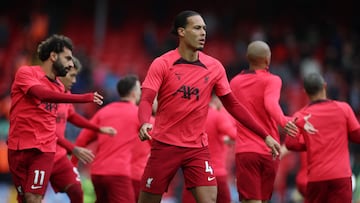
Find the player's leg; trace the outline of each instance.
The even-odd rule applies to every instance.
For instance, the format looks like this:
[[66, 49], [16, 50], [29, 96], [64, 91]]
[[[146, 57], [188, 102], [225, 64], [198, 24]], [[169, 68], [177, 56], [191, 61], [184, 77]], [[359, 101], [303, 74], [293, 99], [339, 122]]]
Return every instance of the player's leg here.
[[54, 165], [50, 179], [51, 184], [55, 192], [65, 192], [68, 196], [71, 202], [72, 203], [84, 202], [83, 201], [84, 195], [82, 189], [80, 180], [80, 176], [76, 167], [73, 166], [73, 165], [67, 157], [68, 156], [64, 156], [59, 159], [55, 161]]
[[239, 200], [243, 203], [261, 203], [261, 198], [262, 194], [261, 189], [261, 176], [262, 164], [259, 158], [259, 154], [255, 153], [249, 153], [237, 153], [235, 158], [236, 164], [236, 170], [237, 188], [239, 196]]
[[274, 187], [275, 180], [279, 165], [279, 159], [274, 160], [272, 156], [270, 155], [260, 155], [260, 159], [262, 163], [263, 166], [261, 172], [261, 197], [262, 203], [267, 203], [271, 198]]
[[214, 172], [211, 166], [210, 154], [207, 146], [201, 148], [188, 148], [184, 149], [183, 153], [186, 158], [182, 163], [182, 169], [184, 174], [185, 182], [186, 189], [190, 189], [197, 203], [215, 203], [217, 196], [217, 184]]
[[227, 175], [223, 175], [225, 176], [216, 176], [217, 183], [217, 187], [218, 191], [217, 194], [217, 203], [230, 203], [231, 201], [230, 189], [229, 188], [228, 179]]
[[14, 182], [16, 188], [18, 192], [18, 202], [35, 203], [41, 203], [44, 194], [48, 183], [53, 165], [54, 153], [46, 152], [42, 152], [37, 149], [29, 149], [25, 150], [9, 150], [9, 165], [10, 169]]
[[146, 165], [143, 176], [141, 180], [141, 189], [138, 203], [158, 203], [161, 201], [162, 195], [167, 190], [171, 180], [172, 180], [180, 166], [183, 155], [182, 153], [181, 148], [163, 143], [154, 140], [152, 143], [151, 154]]
[[334, 202], [351, 203], [352, 201], [352, 184], [350, 176], [349, 178], [342, 178], [331, 180], [329, 182], [328, 201], [326, 202]]

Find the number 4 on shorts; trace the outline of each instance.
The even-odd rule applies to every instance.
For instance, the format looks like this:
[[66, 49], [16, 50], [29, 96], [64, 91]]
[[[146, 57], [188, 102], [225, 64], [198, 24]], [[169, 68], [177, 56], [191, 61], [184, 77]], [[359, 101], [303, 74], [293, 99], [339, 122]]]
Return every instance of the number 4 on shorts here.
[[209, 165], [208, 161], [205, 161], [205, 172], [209, 172], [212, 176], [213, 174], [213, 170], [211, 166]]

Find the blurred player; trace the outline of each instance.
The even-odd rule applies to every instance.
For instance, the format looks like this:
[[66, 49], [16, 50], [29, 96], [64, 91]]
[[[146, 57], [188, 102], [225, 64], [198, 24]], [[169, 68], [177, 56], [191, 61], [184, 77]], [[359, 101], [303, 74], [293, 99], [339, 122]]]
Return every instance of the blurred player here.
[[318, 73], [310, 73], [304, 76], [304, 88], [311, 102], [293, 115], [296, 120], [296, 124], [300, 129], [301, 134], [296, 138], [288, 138], [287, 145], [295, 140], [301, 144], [299, 136], [303, 136], [304, 140], [303, 149], [306, 149], [307, 157], [307, 174], [308, 182], [306, 188], [306, 202], [312, 203], [325, 202], [333, 202], [352, 203], [352, 186], [351, 177], [352, 173], [350, 163], [348, 140], [358, 143], [360, 143], [360, 126], [351, 107], [347, 103], [334, 100], [327, 99], [326, 90], [326, 84], [322, 76]]
[[[140, 98], [141, 91], [140, 88], [140, 83], [137, 77], [133, 75], [129, 75], [120, 79], [117, 85], [117, 89], [120, 96], [121, 100], [117, 102], [112, 102], [98, 111], [91, 120], [92, 123], [101, 126], [112, 126], [117, 130], [117, 135], [113, 137], [107, 136], [98, 136], [96, 132], [91, 130], [85, 129], [82, 130], [76, 141], [76, 145], [84, 147], [89, 143], [97, 139], [98, 144], [95, 158], [91, 165], [91, 177], [94, 187], [96, 195], [96, 203], [102, 203], [135, 202], [135, 200], [131, 177], [131, 167], [132, 151], [138, 135], [139, 123], [137, 116], [138, 110], [137, 104]], [[143, 147], [139, 145], [138, 147]]]
[[[277, 76], [270, 73], [269, 68], [271, 57], [271, 52], [269, 47], [265, 42], [259, 41], [254, 41], [248, 45], [247, 52], [247, 58], [249, 62], [249, 69], [243, 71], [231, 80], [230, 85], [237, 99], [242, 101], [258, 122], [279, 142], [280, 138], [278, 130], [278, 125], [282, 126], [289, 125], [288, 129], [295, 133], [296, 131], [296, 126], [289, 122], [283, 113], [279, 104], [281, 85], [281, 79]], [[238, 136], [236, 136], [236, 169], [237, 187], [241, 202], [246, 203], [255, 203], [266, 202], [271, 199], [274, 183], [279, 162], [279, 159], [273, 160], [271, 153], [261, 138], [255, 133], [245, 126], [238, 124]]]
[[53, 166], [54, 156], [56, 149], [56, 121], [57, 103], [82, 102], [94, 102], [101, 105], [103, 97], [97, 93], [92, 93], [77, 95], [73, 95], [64, 93], [64, 87], [57, 77], [66, 75], [69, 69], [73, 66], [72, 55], [72, 43], [70, 39], [64, 36], [58, 35], [53, 35], [42, 42], [38, 47], [38, 53], [39, 59], [43, 62], [41, 66], [22, 66], [17, 70], [11, 90], [10, 129], [9, 128], [8, 147], [9, 151], [8, 156], [10, 170], [12, 175], [14, 184], [18, 192], [18, 201], [29, 203], [40, 203], [45, 192]]
[[[88, 149], [76, 146], [65, 138], [65, 131], [67, 120], [78, 127], [90, 129], [95, 131], [112, 135], [116, 134], [116, 130], [110, 127], [100, 127], [92, 123], [83, 117], [76, 113], [73, 104], [65, 103], [58, 104], [57, 117], [56, 119], [57, 125], [56, 133], [58, 137], [58, 143], [55, 155], [53, 169], [50, 178], [50, 182], [55, 192], [65, 192], [72, 203], [83, 203], [83, 192], [81, 186], [79, 174], [76, 167], [74, 167], [67, 156], [68, 153], [74, 155], [84, 163], [88, 163], [92, 161], [94, 157], [93, 153]], [[71, 87], [76, 83], [76, 78], [81, 68], [80, 62], [77, 58], [73, 57], [74, 66], [70, 69], [65, 77], [59, 77], [59, 80], [64, 84], [66, 92], [70, 94]]]
[[[216, 202], [217, 191], [216, 182], [209, 154], [207, 137], [204, 126], [209, 106], [212, 90], [218, 96], [228, 111], [239, 121], [256, 132], [277, 157], [280, 146], [253, 118], [246, 108], [237, 101], [231, 92], [224, 68], [219, 61], [201, 51], [204, 47], [206, 36], [206, 24], [199, 13], [192, 11], [182, 11], [175, 19], [172, 33], [178, 37], [179, 41], [178, 48], [170, 51], [157, 58], [152, 62], [142, 86], [142, 95], [139, 107], [139, 119], [141, 126], [138, 137], [142, 140], [154, 139], [152, 143], [152, 151], [141, 182], [140, 203], [156, 203], [161, 201], [162, 195], [167, 189], [170, 182], [179, 168], [183, 170], [186, 187], [191, 190], [197, 202]], [[153, 131], [149, 134], [153, 126], [150, 121], [152, 103], [156, 95], [158, 100], [158, 109], [155, 119], [155, 125]]]

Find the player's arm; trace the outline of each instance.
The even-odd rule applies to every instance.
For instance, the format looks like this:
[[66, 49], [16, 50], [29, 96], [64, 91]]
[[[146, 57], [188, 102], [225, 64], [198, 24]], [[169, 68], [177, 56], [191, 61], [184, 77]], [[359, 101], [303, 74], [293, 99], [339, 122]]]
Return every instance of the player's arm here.
[[298, 130], [295, 124], [288, 118], [284, 115], [282, 110], [279, 104], [280, 95], [281, 87], [281, 79], [276, 77], [266, 83], [264, 94], [264, 105], [266, 110], [269, 114], [275, 121], [278, 124], [285, 129], [286, 133], [291, 136], [295, 136], [297, 134]]
[[91, 151], [85, 148], [76, 146], [68, 140], [62, 137], [58, 137], [57, 143], [61, 146], [67, 150], [68, 154], [73, 154], [77, 159], [86, 164], [92, 162], [95, 156]]
[[360, 128], [357, 129], [349, 133], [349, 140], [355, 143], [360, 144]]
[[101, 127], [93, 123], [79, 114], [74, 111], [73, 113], [69, 114], [68, 118], [67, 119], [68, 121], [78, 127], [83, 128], [89, 129], [94, 131], [110, 135], [114, 135], [117, 133], [115, 129], [113, 127], [103, 126]]
[[150, 120], [152, 113], [152, 105], [154, 100], [156, 96], [156, 91], [153, 90], [148, 88], [142, 88], [142, 92], [140, 102], [139, 104], [138, 117], [140, 123], [139, 136], [142, 141], [146, 140], [150, 140], [152, 139], [150, 135], [149, 136], [149, 132], [152, 128], [152, 125], [150, 121]]
[[285, 141], [285, 145], [288, 150], [295, 151], [306, 151], [306, 144], [300, 140], [300, 136], [302, 136], [303, 135], [299, 135], [295, 137], [292, 137], [286, 136]]
[[257, 135], [264, 139], [268, 147], [272, 149], [272, 152], [274, 156], [278, 156], [280, 152], [280, 146], [278, 142], [268, 133], [260, 125], [253, 117], [247, 109], [240, 103], [238, 101], [234, 96], [232, 92], [231, 92], [227, 94], [219, 97], [221, 101], [226, 109], [235, 119], [246, 127], [251, 130]]
[[36, 85], [32, 87], [28, 90], [27, 94], [35, 97], [42, 101], [48, 102], [61, 103], [76, 103], [93, 102], [102, 105], [103, 101], [103, 96], [102, 96], [96, 92], [92, 93], [78, 94], [68, 94], [52, 91], [41, 85]]

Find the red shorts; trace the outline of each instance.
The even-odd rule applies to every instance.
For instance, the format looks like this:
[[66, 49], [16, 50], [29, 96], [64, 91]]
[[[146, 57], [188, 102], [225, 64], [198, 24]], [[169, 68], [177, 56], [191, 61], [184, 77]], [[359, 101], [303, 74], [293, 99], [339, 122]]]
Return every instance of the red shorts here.
[[18, 192], [18, 199], [21, 203], [23, 198], [24, 193], [30, 193], [44, 195], [47, 187], [53, 166], [53, 162], [55, 153], [53, 152], [42, 152], [39, 150], [34, 148], [32, 149], [18, 150], [14, 150], [8, 149], [8, 157], [10, 172], [11, 172], [14, 184]]
[[154, 140], [152, 143], [151, 154], [147, 163], [141, 182], [141, 190], [147, 192], [155, 194], [162, 194], [166, 191], [171, 181], [180, 167], [182, 170], [184, 175], [186, 188], [191, 188], [199, 186], [216, 186], [216, 180], [213, 169], [212, 170], [208, 147], [196, 148], [192, 148], [180, 147], [167, 144]]
[[135, 202], [135, 197], [132, 185], [132, 181], [130, 177], [125, 176], [103, 175], [91, 175], [91, 179], [94, 186], [95, 191], [96, 195], [96, 203], [122, 202]]
[[64, 192], [64, 189], [71, 185], [76, 184], [80, 184], [80, 177], [79, 173], [77, 169], [71, 162], [66, 155], [58, 159], [54, 164], [53, 169], [51, 173], [50, 180], [50, 182], [55, 192]]
[[239, 199], [252, 200], [270, 200], [274, 186], [274, 183], [279, 163], [279, 160], [273, 160], [272, 155], [264, 155], [256, 153], [249, 152], [247, 153], [236, 153], [236, 169], [237, 187], [239, 195]]
[[307, 185], [306, 198], [306, 203], [330, 202], [352, 203], [352, 184], [350, 176], [349, 178], [342, 178], [323, 181], [310, 182], [309, 181]]

